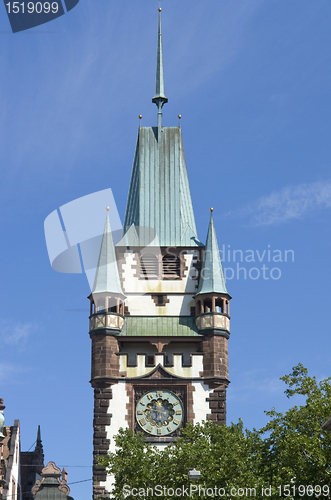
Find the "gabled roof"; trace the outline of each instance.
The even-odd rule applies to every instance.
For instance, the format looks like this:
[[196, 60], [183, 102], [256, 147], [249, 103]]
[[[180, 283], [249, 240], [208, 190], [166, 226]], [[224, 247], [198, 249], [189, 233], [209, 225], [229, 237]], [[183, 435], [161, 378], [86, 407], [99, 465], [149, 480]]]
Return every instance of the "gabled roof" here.
[[215, 292], [215, 293], [228, 294], [226, 287], [223, 271], [220, 255], [213, 219], [212, 208], [211, 210], [211, 214], [203, 260], [198, 289], [196, 295]]
[[202, 244], [198, 239], [188, 179], [181, 132], [180, 127], [163, 127], [158, 135], [158, 127], [140, 127], [139, 130], [124, 223], [124, 233], [129, 229], [131, 225], [149, 227], [156, 231], [160, 246], [187, 246], [191, 247], [202, 246]]
[[114, 245], [111, 230], [109, 219], [108, 210], [107, 212], [106, 221], [101, 246], [97, 268], [93, 287], [92, 294], [103, 293], [107, 293], [118, 296], [125, 297], [123, 293], [119, 276]]

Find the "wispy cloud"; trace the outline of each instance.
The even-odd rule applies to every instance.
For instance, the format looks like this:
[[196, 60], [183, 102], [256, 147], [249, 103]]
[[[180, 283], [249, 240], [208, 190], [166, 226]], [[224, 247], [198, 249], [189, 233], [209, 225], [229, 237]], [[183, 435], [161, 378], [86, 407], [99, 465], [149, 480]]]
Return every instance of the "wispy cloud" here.
[[0, 362], [0, 386], [4, 386], [4, 384], [21, 384], [27, 381], [22, 377], [22, 373], [26, 374], [30, 371], [30, 367], [23, 366], [17, 363], [4, 362]]
[[9, 345], [13, 345], [20, 346], [24, 345], [30, 334], [32, 329], [33, 325], [29, 323], [19, 323], [6, 320], [2, 320], [0, 323], [0, 341], [5, 344]]
[[261, 198], [255, 202], [231, 214], [232, 216], [249, 217], [250, 224], [257, 226], [266, 225], [279, 224], [292, 219], [298, 219], [310, 213], [320, 209], [326, 209], [331, 207], [331, 181], [319, 181], [312, 183], [300, 184], [296, 186], [288, 186], [279, 191], [270, 194]]
[[229, 399], [249, 400], [253, 397], [260, 397], [264, 395], [276, 394], [281, 395], [284, 391], [284, 384], [279, 378], [273, 377], [274, 378], [261, 376], [261, 373], [254, 371], [250, 372], [246, 372], [243, 376], [243, 383], [236, 387], [230, 387], [229, 394]]
[[18, 371], [18, 367], [11, 363], [0, 363], [0, 382], [2, 385], [5, 381], [10, 380], [16, 375]]

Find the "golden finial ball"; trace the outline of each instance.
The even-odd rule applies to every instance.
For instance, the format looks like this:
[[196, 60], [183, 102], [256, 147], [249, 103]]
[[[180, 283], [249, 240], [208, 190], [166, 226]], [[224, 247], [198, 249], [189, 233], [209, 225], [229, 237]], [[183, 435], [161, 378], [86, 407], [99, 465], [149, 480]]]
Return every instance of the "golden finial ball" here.
[[106, 210], [109, 211], [109, 206], [108, 207], [107, 205]]
[[182, 115], [181, 116], [179, 113], [178, 118], [181, 119]]
[[214, 209], [212, 208], [210, 208], [210, 212], [213, 212]]
[[142, 119], [142, 115], [139, 115], [139, 119]]
[[161, 7], [159, 7], [158, 10], [160, 13], [162, 11]]

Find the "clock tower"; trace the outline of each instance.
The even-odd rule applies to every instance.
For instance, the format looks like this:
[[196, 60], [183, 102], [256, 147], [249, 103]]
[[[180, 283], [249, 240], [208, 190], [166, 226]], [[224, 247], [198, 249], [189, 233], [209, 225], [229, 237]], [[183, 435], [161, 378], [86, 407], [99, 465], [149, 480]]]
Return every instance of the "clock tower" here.
[[190, 192], [180, 126], [167, 128], [162, 125], [162, 107], [168, 100], [164, 92], [161, 23], [161, 9], [159, 9], [156, 91], [152, 101], [158, 106], [157, 127], [139, 127], [124, 223], [122, 239], [115, 246], [107, 213], [97, 269], [90, 299], [90, 335], [92, 343], [92, 368], [91, 383], [94, 390], [94, 458], [93, 491], [95, 499], [108, 495], [112, 488], [112, 480], [98, 464], [95, 457], [115, 450], [114, 437], [121, 427], [144, 433], [148, 443], [161, 447], [176, 439], [185, 424], [210, 420], [219, 425], [226, 423], [226, 389], [228, 385], [228, 340], [230, 333], [229, 295], [226, 288], [211, 208], [207, 239], [204, 245], [198, 238]]

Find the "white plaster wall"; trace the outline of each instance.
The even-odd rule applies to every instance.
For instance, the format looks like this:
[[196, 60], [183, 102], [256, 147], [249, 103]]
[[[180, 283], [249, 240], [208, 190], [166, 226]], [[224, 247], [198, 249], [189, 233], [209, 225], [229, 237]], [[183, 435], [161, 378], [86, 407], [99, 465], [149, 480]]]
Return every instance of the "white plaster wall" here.
[[195, 294], [197, 281], [193, 278], [198, 274], [193, 266], [193, 258], [198, 255], [198, 252], [194, 250], [188, 250], [188, 253], [183, 255], [185, 266], [189, 269], [185, 271], [185, 275], [184, 279], [172, 280], [148, 279], [148, 280], [138, 278], [133, 275], [136, 273], [137, 261], [137, 255], [132, 253], [125, 253], [124, 258], [124, 262], [122, 266], [123, 274], [123, 285], [124, 293], [128, 292], [129, 293], [181, 293], [185, 292]]
[[196, 389], [193, 392], [193, 411], [195, 415], [193, 424], [200, 423], [204, 420], [208, 420], [206, 416], [210, 413], [209, 404], [206, 400], [209, 396], [212, 391], [207, 385], [202, 382], [192, 382], [192, 386]]
[[[109, 452], [115, 452], [116, 447], [115, 444], [114, 437], [118, 432], [120, 428], [127, 428], [128, 424], [124, 417], [127, 415], [127, 410], [126, 406], [129, 401], [126, 391], [126, 386], [125, 381], [119, 381], [118, 383], [112, 386], [112, 394], [113, 396], [110, 402], [107, 414], [112, 414], [111, 421], [111, 425], [107, 427], [107, 439], [110, 439]], [[99, 483], [105, 487], [107, 491], [111, 492], [114, 481], [114, 477], [108, 474], [106, 482]]]
[[166, 295], [169, 302], [164, 306], [157, 306], [150, 294], [146, 295], [127, 295], [126, 304], [127, 305], [131, 315], [136, 316], [189, 316], [191, 312], [190, 308], [194, 305], [193, 295]]

